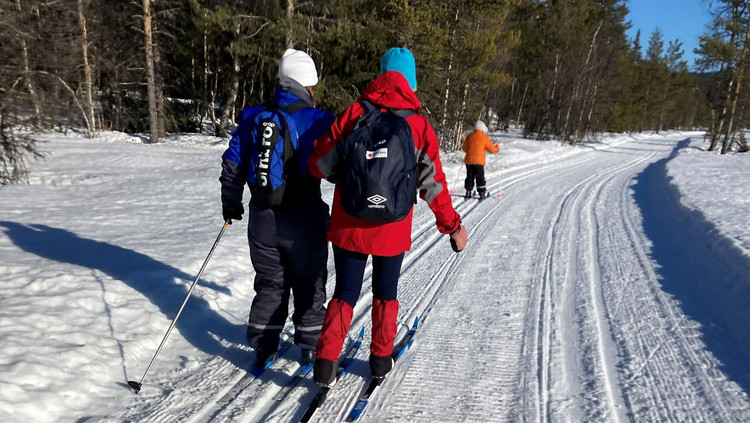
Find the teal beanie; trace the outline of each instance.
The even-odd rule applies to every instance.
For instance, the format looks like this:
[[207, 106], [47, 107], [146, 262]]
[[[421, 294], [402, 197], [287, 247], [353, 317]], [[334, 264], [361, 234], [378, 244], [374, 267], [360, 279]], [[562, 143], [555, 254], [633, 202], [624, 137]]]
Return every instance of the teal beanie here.
[[417, 84], [415, 64], [415, 58], [408, 48], [391, 48], [381, 57], [381, 74], [390, 71], [396, 71], [401, 73], [407, 80], [412, 90], [417, 89]]

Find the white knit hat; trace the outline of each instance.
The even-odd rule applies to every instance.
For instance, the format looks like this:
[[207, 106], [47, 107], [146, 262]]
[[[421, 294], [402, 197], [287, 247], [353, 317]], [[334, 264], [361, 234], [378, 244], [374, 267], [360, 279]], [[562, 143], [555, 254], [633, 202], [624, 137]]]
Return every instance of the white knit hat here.
[[317, 85], [318, 79], [317, 71], [313, 59], [305, 52], [293, 49], [287, 49], [282, 56], [279, 68], [279, 79], [290, 78], [296, 81], [305, 87]]
[[486, 133], [488, 133], [488, 128], [485, 123], [480, 120], [478, 120], [475, 125], [474, 129], [476, 130], [480, 130]]

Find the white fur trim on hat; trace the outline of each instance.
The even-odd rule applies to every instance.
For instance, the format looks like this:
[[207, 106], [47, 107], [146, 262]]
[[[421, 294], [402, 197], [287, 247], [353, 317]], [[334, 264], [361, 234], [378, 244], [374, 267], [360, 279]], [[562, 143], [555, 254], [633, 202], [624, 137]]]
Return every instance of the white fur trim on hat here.
[[279, 79], [290, 78], [296, 81], [305, 87], [317, 85], [318, 79], [317, 71], [313, 59], [306, 53], [299, 50], [287, 49], [282, 56], [279, 68]]
[[488, 133], [488, 128], [485, 123], [480, 120], [478, 120], [475, 125], [474, 129], [476, 130], [480, 130], [486, 133]]

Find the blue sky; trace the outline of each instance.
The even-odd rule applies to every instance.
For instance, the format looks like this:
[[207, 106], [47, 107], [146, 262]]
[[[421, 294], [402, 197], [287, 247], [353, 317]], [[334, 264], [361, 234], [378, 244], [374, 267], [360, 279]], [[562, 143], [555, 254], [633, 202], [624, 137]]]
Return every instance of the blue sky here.
[[647, 47], [650, 35], [657, 27], [662, 31], [665, 47], [669, 46], [668, 42], [678, 38], [683, 44], [682, 46], [685, 52], [683, 59], [687, 61], [690, 69], [694, 68], [695, 55], [692, 50], [698, 46], [698, 37], [706, 31], [706, 26], [711, 20], [708, 2], [704, 0], [627, 0], [627, 6], [630, 11], [628, 18], [632, 23], [632, 27], [627, 33], [631, 41], [635, 36], [637, 30], [641, 29], [641, 41], [644, 51]]

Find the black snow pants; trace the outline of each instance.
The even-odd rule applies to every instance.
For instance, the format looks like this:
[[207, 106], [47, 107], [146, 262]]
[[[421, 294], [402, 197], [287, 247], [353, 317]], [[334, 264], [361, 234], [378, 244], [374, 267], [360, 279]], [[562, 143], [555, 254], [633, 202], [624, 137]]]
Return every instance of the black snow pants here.
[[472, 190], [474, 186], [474, 182], [476, 179], [477, 191], [478, 193], [482, 193], [486, 191], [486, 182], [485, 178], [484, 165], [472, 164], [466, 164], [466, 171], [467, 175], [465, 181], [465, 190]]
[[288, 305], [291, 293], [294, 304], [292, 319], [295, 327], [294, 342], [302, 348], [315, 349], [320, 334], [325, 313], [328, 247], [326, 238], [328, 225], [330, 220], [328, 206], [322, 200], [283, 211], [257, 208], [251, 205], [249, 209], [248, 238], [252, 263], [256, 274], [254, 284], [255, 296], [252, 302], [246, 335], [249, 345], [256, 350], [275, 352], [278, 348], [280, 335], [288, 315]]

